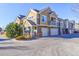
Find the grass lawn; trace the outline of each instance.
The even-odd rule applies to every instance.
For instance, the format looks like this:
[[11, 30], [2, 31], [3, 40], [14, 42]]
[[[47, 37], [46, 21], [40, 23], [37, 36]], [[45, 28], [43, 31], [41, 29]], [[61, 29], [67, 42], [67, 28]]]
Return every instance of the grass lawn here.
[[9, 38], [5, 35], [7, 34], [3, 34], [1, 35], [0, 33], [0, 38]]

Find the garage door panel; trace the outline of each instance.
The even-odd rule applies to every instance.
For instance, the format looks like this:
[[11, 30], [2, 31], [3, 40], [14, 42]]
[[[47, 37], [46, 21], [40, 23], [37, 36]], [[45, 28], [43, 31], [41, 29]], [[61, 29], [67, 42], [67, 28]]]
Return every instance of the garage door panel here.
[[48, 28], [42, 28], [42, 36], [48, 36]]
[[51, 36], [56, 35], [58, 35], [58, 29], [56, 28], [51, 28], [50, 30], [50, 34]]

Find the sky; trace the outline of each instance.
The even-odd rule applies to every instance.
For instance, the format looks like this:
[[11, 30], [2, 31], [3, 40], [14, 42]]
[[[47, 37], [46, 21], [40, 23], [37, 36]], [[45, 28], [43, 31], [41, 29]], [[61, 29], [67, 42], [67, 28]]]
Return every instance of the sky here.
[[[38, 10], [45, 8], [49, 6], [53, 11], [55, 11], [59, 18], [67, 19], [72, 20], [76, 20], [74, 21], [79, 22], [79, 13], [72, 10], [77, 8], [76, 4], [60, 3], [3, 3], [1, 4], [0, 2], [0, 27], [5, 28], [7, 24], [9, 24], [11, 22], [15, 21], [17, 16], [21, 15], [25, 15], [26, 16], [30, 8], [36, 9], [40, 9]], [[77, 11], [78, 11], [78, 10], [77, 9]]]

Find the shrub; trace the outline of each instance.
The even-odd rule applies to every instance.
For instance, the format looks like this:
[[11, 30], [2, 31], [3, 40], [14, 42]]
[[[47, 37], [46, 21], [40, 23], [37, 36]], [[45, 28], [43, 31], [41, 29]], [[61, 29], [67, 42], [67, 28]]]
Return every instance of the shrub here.
[[28, 37], [21, 35], [23, 36], [20, 36], [16, 37], [16, 40], [28, 40], [32, 38]]
[[17, 39], [15, 40], [26, 40], [25, 36], [19, 36], [15, 38]]

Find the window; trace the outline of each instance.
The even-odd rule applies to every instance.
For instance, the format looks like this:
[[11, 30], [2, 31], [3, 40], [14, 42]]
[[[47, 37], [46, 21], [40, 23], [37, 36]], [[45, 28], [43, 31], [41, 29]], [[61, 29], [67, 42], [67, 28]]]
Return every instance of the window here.
[[33, 16], [31, 16], [27, 18], [29, 19], [27, 20], [32, 20], [33, 18]]
[[46, 16], [44, 15], [42, 15], [42, 22], [45, 23], [46, 21]]
[[57, 18], [51, 17], [51, 21], [55, 21], [56, 19]]
[[51, 23], [52, 25], [56, 25], [56, 21], [57, 23], [56, 18], [52, 17], [51, 17]]

